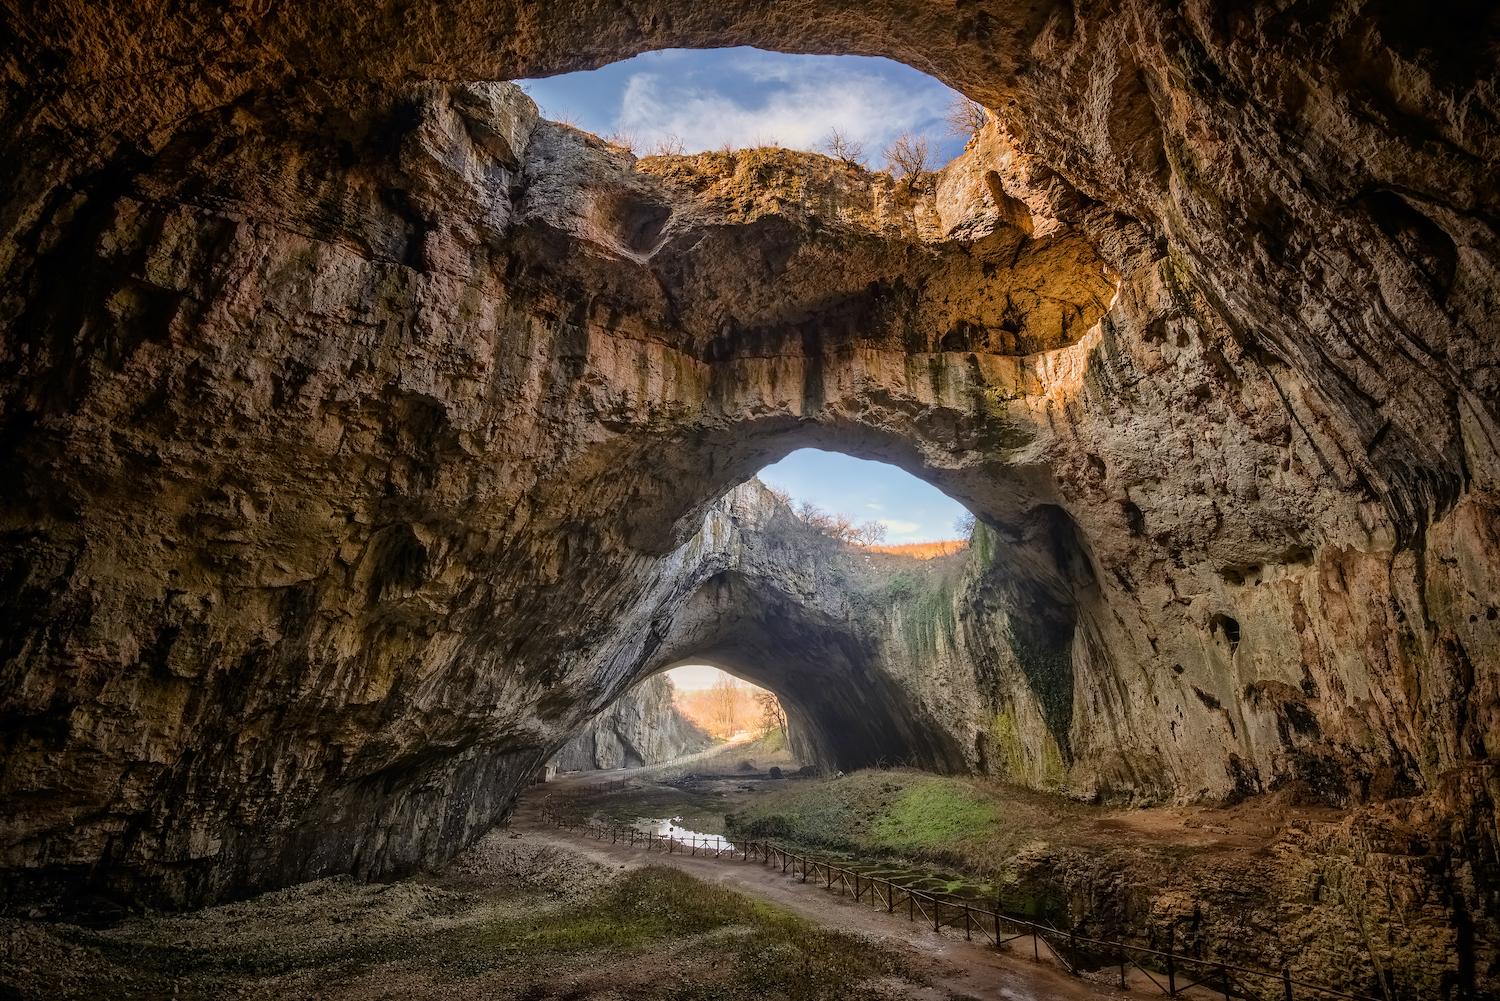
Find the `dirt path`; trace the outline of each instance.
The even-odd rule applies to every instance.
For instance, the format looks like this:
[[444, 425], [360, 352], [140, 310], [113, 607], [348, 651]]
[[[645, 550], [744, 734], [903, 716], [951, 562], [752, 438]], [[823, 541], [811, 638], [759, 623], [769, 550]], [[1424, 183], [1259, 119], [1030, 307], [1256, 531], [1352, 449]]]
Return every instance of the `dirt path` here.
[[676, 868], [709, 883], [723, 886], [776, 904], [824, 927], [860, 934], [913, 956], [939, 989], [972, 998], [1014, 1001], [1093, 1001], [1129, 998], [1127, 992], [1068, 975], [1055, 965], [1030, 960], [1028, 940], [1015, 942], [1006, 953], [904, 921], [846, 897], [803, 884], [771, 868], [721, 859], [651, 853], [625, 845], [612, 845], [545, 825], [541, 820], [540, 795], [523, 799], [510, 828], [526, 838], [572, 850], [600, 863], [622, 867], [661, 865]]

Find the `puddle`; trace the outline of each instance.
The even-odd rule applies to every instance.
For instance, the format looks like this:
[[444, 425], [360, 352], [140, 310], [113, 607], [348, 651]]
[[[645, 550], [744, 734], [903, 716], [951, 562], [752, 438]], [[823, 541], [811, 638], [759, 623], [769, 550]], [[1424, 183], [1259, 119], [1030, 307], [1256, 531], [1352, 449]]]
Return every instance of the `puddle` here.
[[666, 837], [692, 844], [701, 850], [714, 851], [733, 851], [736, 847], [729, 840], [719, 835], [696, 831], [681, 826], [681, 816], [672, 818], [649, 818], [636, 822], [637, 829], [660, 836]]

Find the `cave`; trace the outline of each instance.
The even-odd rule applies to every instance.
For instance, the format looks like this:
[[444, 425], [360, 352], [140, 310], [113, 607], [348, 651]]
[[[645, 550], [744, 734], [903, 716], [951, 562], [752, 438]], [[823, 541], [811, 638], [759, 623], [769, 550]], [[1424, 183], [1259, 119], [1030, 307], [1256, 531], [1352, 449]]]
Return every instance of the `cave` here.
[[[937, 774], [988, 776], [1082, 802], [1195, 806], [1278, 792], [1396, 827], [1383, 846], [1418, 845], [1456, 944], [1437, 964], [1447, 997], [1481, 996], [1500, 982], [1495, 882], [1500, 704], [1500, 260], [1496, 70], [1500, 15], [1482, 3], [1419, 17], [1413, 4], [946, 4], [457, 3], [257, 5], [229, 9], [59, 1], [12, 17], [0, 129], [0, 262], [0, 513], [0, 860], [9, 914], [110, 906], [198, 908], [330, 876], [381, 881], [440, 866], [505, 820], [545, 762], [635, 683], [699, 657], [783, 692], [810, 759], [829, 772], [901, 764]], [[733, 46], [798, 53], [880, 55], [920, 69], [989, 110], [962, 154], [916, 183], [779, 148], [641, 157], [545, 117], [515, 84], [662, 49]], [[751, 477], [797, 447], [821, 447], [904, 467], [975, 512], [975, 537], [954, 577], [897, 592], [850, 583], [859, 554], [805, 539]], [[822, 669], [817, 685], [781, 673], [787, 646]]]

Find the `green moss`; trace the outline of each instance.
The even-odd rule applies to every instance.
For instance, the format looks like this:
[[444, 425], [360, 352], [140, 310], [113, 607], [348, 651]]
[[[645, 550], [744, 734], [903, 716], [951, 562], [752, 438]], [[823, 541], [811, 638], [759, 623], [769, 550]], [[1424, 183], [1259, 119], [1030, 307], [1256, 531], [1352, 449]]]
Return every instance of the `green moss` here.
[[893, 575], [885, 582], [884, 589], [885, 600], [889, 603], [900, 603], [911, 599], [916, 593], [920, 583], [913, 574], [906, 572], [900, 572]]
[[964, 785], [943, 779], [914, 782], [895, 797], [871, 829], [875, 841], [897, 849], [948, 847], [971, 837], [983, 837], [997, 824], [998, 818], [994, 807]]
[[994, 834], [999, 825], [1000, 816], [994, 803], [962, 780], [910, 772], [858, 772], [835, 781], [794, 786], [772, 796], [759, 797], [740, 812], [728, 817], [731, 830], [748, 836], [788, 838], [798, 843], [844, 849], [875, 850], [913, 857], [948, 858], [965, 842]]
[[975, 518], [970, 543], [970, 552], [977, 566], [984, 569], [989, 566], [993, 560], [996, 537], [993, 531], [983, 522]]
[[[169, 944], [62, 926], [70, 947], [99, 959], [83, 966], [72, 997], [213, 999], [251, 993], [257, 996], [303, 995], [310, 984], [317, 995], [351, 993], [338, 987], [355, 983], [368, 992], [372, 969], [400, 984], [415, 976], [437, 996], [482, 996], [552, 997], [558, 983], [595, 978], [621, 959], [630, 959], [629, 997], [643, 999], [757, 999], [767, 997], [829, 1001], [859, 993], [867, 980], [890, 976], [921, 982], [899, 955], [849, 935], [820, 928], [782, 909], [698, 880], [674, 869], [650, 867], [622, 875], [591, 898], [562, 903], [537, 886], [507, 881], [469, 893], [422, 893], [423, 907], [411, 910], [412, 893], [334, 886], [300, 888], [238, 906], [246, 912], [229, 926], [174, 920]], [[344, 917], [334, 924], [309, 915], [296, 920], [308, 926], [291, 934], [242, 933], [244, 923], [283, 921], [287, 912], [276, 897], [316, 897]], [[0, 959], [0, 981], [10, 972]]]
[[[598, 951], [613, 961], [626, 954], [652, 951], [661, 942], [693, 936], [707, 937], [680, 959], [689, 970], [698, 966], [698, 958], [708, 959], [723, 975], [694, 983], [677, 983], [669, 995], [675, 998], [743, 997], [840, 998], [848, 987], [872, 976], [902, 974], [905, 966], [893, 956], [848, 935], [822, 929], [778, 907], [707, 884], [674, 869], [651, 866], [625, 876], [606, 894], [596, 900], [519, 921], [512, 917], [498, 919], [451, 942], [451, 958], [461, 964], [479, 959], [495, 965], [535, 967], [574, 954]], [[727, 939], [705, 936], [717, 930], [729, 932]]]
[[1041, 749], [1042, 757], [1041, 779], [1044, 784], [1051, 787], [1060, 787], [1065, 783], [1067, 771], [1059, 746], [1049, 735], [1042, 743]]
[[991, 724], [990, 733], [992, 741], [992, 755], [999, 766], [1001, 775], [1016, 780], [1023, 778], [1025, 767], [1025, 756], [1014, 713], [1008, 709], [996, 714]]
[[955, 583], [945, 576], [917, 583], [909, 597], [903, 602], [902, 619], [903, 631], [908, 653], [914, 664], [936, 654], [940, 642], [954, 635], [957, 626], [954, 604]]

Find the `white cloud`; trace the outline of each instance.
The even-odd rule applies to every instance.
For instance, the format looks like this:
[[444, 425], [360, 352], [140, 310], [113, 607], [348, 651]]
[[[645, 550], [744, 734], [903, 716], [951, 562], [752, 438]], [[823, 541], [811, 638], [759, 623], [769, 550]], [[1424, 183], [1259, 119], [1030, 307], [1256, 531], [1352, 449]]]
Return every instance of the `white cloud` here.
[[878, 502], [867, 502], [864, 506], [870, 510], [879, 511], [884, 510], [884, 505]]
[[735, 62], [743, 77], [758, 84], [756, 96], [732, 94], [733, 80], [726, 75], [715, 87], [705, 87], [692, 79], [653, 72], [636, 72], [626, 83], [615, 128], [634, 137], [641, 152], [649, 152], [658, 142], [679, 139], [687, 153], [719, 148], [727, 144], [739, 147], [773, 143], [793, 148], [817, 149], [834, 126], [863, 144], [871, 162], [879, 164], [882, 149], [902, 130], [923, 131], [943, 112], [946, 96], [943, 87], [915, 88], [877, 74], [848, 67], [749, 59]]
[[919, 523], [896, 519], [879, 519], [878, 523], [885, 527], [888, 533], [893, 536], [910, 536], [918, 533], [922, 527]]

